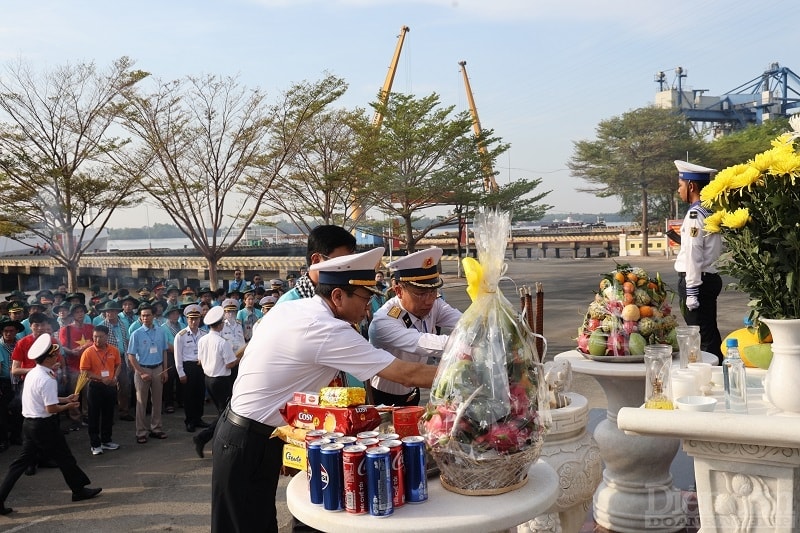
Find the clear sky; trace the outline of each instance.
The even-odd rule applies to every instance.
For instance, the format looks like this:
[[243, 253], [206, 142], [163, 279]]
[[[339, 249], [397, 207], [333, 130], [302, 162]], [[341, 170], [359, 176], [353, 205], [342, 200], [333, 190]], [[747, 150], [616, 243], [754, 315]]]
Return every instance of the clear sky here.
[[[262, 87], [275, 96], [295, 82], [320, 79], [326, 71], [345, 79], [350, 87], [341, 105], [367, 107], [382, 86], [401, 26], [410, 26], [392, 90], [421, 96], [436, 91], [444, 103], [465, 111], [467, 104], [458, 62], [465, 59], [482, 126], [493, 129], [512, 148], [498, 163], [501, 184], [511, 178], [544, 178], [540, 190], [553, 190], [546, 200], [559, 212], [617, 212], [618, 202], [575, 191], [586, 183], [571, 176], [566, 168], [575, 140], [592, 139], [598, 122], [652, 103], [657, 89], [653, 75], [663, 70], [671, 84], [678, 65], [689, 71], [683, 86], [708, 90], [707, 95], [721, 95], [760, 75], [773, 61], [800, 73], [800, 2], [796, 0], [521, 0], [153, 0], [124, 1], [54, 0], [4, 0], [0, 8], [0, 62], [22, 58], [37, 68], [50, 68], [67, 62], [94, 61], [102, 68], [124, 54], [136, 60], [136, 66], [166, 80], [196, 74], [238, 75], [244, 85]], [[146, 225], [141, 208], [114, 216], [111, 227]], [[153, 207], [148, 214], [151, 223], [169, 221]]]

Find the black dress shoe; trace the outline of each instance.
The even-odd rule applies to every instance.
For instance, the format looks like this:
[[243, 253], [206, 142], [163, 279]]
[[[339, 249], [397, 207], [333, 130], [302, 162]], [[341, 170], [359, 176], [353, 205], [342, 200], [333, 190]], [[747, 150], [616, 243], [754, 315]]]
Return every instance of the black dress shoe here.
[[30, 476], [32, 476], [36, 474], [37, 470], [37, 466], [34, 464], [35, 465], [30, 465], [26, 468], [25, 473], [25, 475]]
[[3, 501], [1, 504], [0, 502], [0, 515], [7, 515], [14, 511], [13, 510], [13, 509], [9, 507], [5, 507], [5, 505]]
[[204, 444], [205, 444], [199, 437], [199, 435], [195, 435], [192, 439], [194, 443], [196, 453], [200, 458], [204, 458]]
[[135, 421], [135, 417], [129, 414], [125, 414], [127, 415], [121, 415], [119, 418], [119, 420], [123, 421], [127, 421], [132, 422], [130, 421]]
[[186, 431], [192, 433], [193, 433], [196, 431], [196, 427], [194, 424], [188, 423], [186, 425]]
[[99, 494], [102, 490], [102, 488], [96, 488], [84, 487], [77, 492], [73, 492], [72, 497], [72, 501], [74, 502], [86, 500], [93, 498]]
[[201, 420], [196, 421], [194, 425], [197, 427], [202, 428], [208, 428], [212, 425], [206, 422], [201, 419]]

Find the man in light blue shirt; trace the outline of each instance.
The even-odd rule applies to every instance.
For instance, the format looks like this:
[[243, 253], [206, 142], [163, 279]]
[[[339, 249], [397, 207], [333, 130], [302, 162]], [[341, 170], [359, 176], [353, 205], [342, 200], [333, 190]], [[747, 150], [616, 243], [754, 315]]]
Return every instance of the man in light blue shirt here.
[[[154, 326], [154, 313], [152, 307], [148, 304], [141, 304], [139, 308], [139, 319], [143, 325], [131, 333], [127, 351], [128, 361], [133, 370], [136, 393], [136, 438], [138, 443], [143, 444], [147, 442], [148, 436], [157, 439], [164, 439], [168, 436], [162, 431], [161, 414], [163, 384], [167, 378], [167, 373], [163, 371], [165, 367], [164, 362], [167, 355], [167, 344], [165, 332], [162, 328]], [[149, 431], [145, 423], [148, 394], [151, 396], [152, 408]]]

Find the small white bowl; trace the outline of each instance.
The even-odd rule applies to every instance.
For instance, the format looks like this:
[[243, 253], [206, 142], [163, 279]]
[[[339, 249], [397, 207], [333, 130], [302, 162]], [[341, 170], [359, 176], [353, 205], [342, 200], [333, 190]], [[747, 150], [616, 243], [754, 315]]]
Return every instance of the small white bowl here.
[[714, 411], [717, 401], [715, 398], [703, 396], [683, 396], [675, 400], [675, 405], [679, 410], [701, 412], [709, 412]]

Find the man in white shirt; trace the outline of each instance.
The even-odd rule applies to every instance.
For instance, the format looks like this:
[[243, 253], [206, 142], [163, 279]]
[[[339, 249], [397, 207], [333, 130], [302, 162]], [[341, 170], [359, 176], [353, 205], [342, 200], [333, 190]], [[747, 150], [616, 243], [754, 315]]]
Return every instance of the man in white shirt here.
[[183, 312], [188, 324], [186, 328], [181, 329], [175, 337], [173, 343], [174, 360], [179, 380], [182, 386], [186, 431], [194, 433], [197, 427], [205, 428], [210, 425], [202, 420], [204, 408], [205, 392], [204, 375], [199, 362], [199, 342], [207, 331], [200, 329], [201, 309], [198, 304], [191, 304], [185, 308]]
[[[424, 363], [431, 357], [440, 357], [449, 336], [438, 334], [442, 327], [453, 328], [461, 317], [461, 312], [448, 304], [439, 296], [438, 291], [443, 284], [438, 269], [443, 250], [434, 247], [402, 257], [388, 265], [395, 284], [396, 296], [390, 299], [375, 313], [369, 328], [369, 339], [374, 346], [388, 351], [401, 360]], [[419, 405], [419, 388], [413, 388], [376, 376], [371, 381], [373, 402], [377, 405], [381, 404], [399, 406]]]
[[276, 426], [284, 424], [279, 409], [299, 390], [319, 390], [330, 383], [339, 371], [347, 371], [363, 381], [377, 375], [412, 386], [431, 387], [436, 369], [432, 366], [401, 361], [385, 351], [373, 347], [351, 326], [364, 318], [375, 283], [375, 267], [384, 252], [382, 247], [360, 254], [343, 256], [314, 264], [311, 268], [319, 272], [315, 297], [288, 301], [266, 315], [247, 347], [241, 361], [230, 404], [219, 421], [213, 444], [212, 509], [212, 533], [235, 531], [261, 531], [278, 532], [275, 499], [282, 459], [282, 441], [270, 437]]
[[7, 474], [0, 487], [0, 514], [5, 515], [10, 513], [14, 510], [5, 506], [5, 502], [16, 482], [30, 465], [34, 465], [40, 455], [52, 458], [56, 463], [72, 492], [72, 501], [80, 501], [92, 498], [101, 492], [102, 488], [89, 488], [90, 479], [79, 467], [60, 428], [57, 414], [79, 406], [78, 395], [74, 394], [66, 397], [58, 397], [56, 376], [53, 368], [60, 360], [59, 346], [49, 334], [41, 334], [27, 352], [28, 359], [35, 360], [36, 365], [26, 376], [22, 397], [22, 413], [25, 418], [23, 425], [23, 445], [19, 456], [11, 463]]
[[203, 319], [209, 330], [208, 334], [198, 341], [198, 358], [205, 377], [205, 387], [216, 407], [219, 415], [209, 426], [193, 438], [196, 452], [200, 458], [204, 457], [203, 446], [213, 438], [219, 416], [226, 407], [231, 395], [233, 383], [231, 371], [238, 363], [231, 345], [221, 334], [224, 324], [224, 311], [222, 307], [218, 306], [211, 309]]

